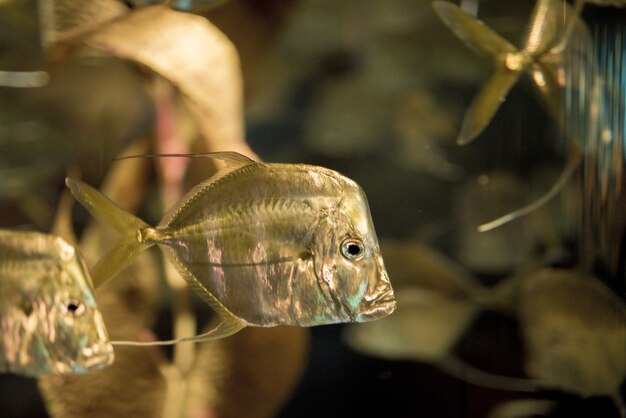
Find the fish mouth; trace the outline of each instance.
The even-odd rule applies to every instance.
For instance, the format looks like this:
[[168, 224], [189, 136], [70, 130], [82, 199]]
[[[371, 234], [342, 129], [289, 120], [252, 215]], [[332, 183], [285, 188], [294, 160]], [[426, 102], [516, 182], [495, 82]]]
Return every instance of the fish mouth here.
[[377, 297], [370, 300], [364, 300], [359, 309], [360, 313], [356, 316], [359, 322], [364, 322], [379, 319], [388, 315], [394, 312], [397, 304], [393, 290], [390, 288]]
[[75, 371], [80, 372], [89, 371], [103, 368], [113, 363], [114, 357], [113, 347], [109, 341], [101, 343], [98, 343], [88, 347], [84, 347], [81, 352], [81, 356], [80, 360], [76, 362]]

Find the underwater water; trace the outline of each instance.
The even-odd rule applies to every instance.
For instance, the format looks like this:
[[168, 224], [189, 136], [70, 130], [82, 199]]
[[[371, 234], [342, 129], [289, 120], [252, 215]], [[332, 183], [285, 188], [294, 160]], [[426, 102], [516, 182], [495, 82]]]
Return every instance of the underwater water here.
[[[51, 78], [44, 86], [16, 87], [0, 83], [0, 228], [73, 236], [91, 270], [121, 236], [72, 202], [63, 178], [74, 177], [101, 190], [115, 202], [153, 226], [193, 186], [211, 175], [215, 168], [208, 160], [148, 159], [113, 161], [117, 155], [235, 151], [267, 163], [304, 163], [333, 169], [358, 183], [364, 191], [397, 304], [393, 314], [371, 322], [299, 327], [250, 327], [225, 339], [170, 347], [115, 347], [115, 365], [81, 376], [44, 376], [38, 380], [10, 374], [0, 374], [0, 417], [105, 416], [274, 417], [418, 416], [425, 417], [620, 416], [626, 367], [626, 288], [623, 237], [624, 126], [626, 111], [626, 8], [586, 2], [579, 18], [568, 1], [456, 0], [434, 7], [431, 0], [284, 0], [209, 2], [189, 2], [194, 13], [176, 12], [149, 2], [95, 1], [89, 7], [70, 1], [13, 2], [0, 4], [0, 72], [46, 71]], [[166, 254], [150, 249], [95, 294], [112, 340], [167, 340], [206, 332], [219, 316], [178, 277]], [[578, 148], [581, 162], [561, 189], [543, 206], [490, 231], [478, 232], [479, 226], [538, 201], [556, 182]], [[473, 121], [485, 122], [476, 137], [459, 146], [462, 129]], [[565, 37], [568, 19], [575, 19], [570, 39]]]

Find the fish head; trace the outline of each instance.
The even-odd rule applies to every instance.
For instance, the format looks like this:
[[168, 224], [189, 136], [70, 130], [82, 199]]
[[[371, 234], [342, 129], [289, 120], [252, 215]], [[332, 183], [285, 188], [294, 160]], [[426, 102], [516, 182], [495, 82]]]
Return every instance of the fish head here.
[[50, 372], [61, 374], [71, 374], [82, 373], [110, 365], [113, 361], [113, 349], [108, 336], [102, 316], [97, 306], [90, 277], [83, 260], [74, 248], [64, 243], [59, 259], [55, 261], [42, 280], [41, 291], [35, 298], [31, 315], [37, 325], [34, 331], [29, 350], [35, 358], [45, 358]]
[[317, 248], [314, 267], [319, 286], [326, 299], [335, 311], [337, 322], [361, 322], [378, 319], [392, 313], [395, 309], [396, 303], [392, 287], [384, 265], [365, 194], [359, 186], [351, 182], [344, 192], [341, 202], [325, 215], [316, 234], [316, 242]]

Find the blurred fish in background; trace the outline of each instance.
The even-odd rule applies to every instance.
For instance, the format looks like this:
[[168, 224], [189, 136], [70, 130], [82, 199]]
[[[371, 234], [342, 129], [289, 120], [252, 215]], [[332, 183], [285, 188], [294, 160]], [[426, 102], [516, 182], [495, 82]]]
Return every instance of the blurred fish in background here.
[[611, 396], [622, 417], [625, 413], [620, 387], [626, 373], [626, 362], [624, 354], [626, 345], [626, 304], [597, 279], [576, 271], [560, 270], [542, 270], [523, 279], [517, 301], [517, 308], [527, 349], [526, 370], [528, 374], [560, 389], [586, 397], [597, 395]]
[[93, 286], [83, 259], [75, 248], [59, 237], [35, 232], [0, 230], [0, 328], [2, 332], [0, 343], [0, 371], [35, 377], [51, 373], [62, 374], [83, 373], [110, 365], [113, 361], [113, 350], [100, 312], [93, 294]]

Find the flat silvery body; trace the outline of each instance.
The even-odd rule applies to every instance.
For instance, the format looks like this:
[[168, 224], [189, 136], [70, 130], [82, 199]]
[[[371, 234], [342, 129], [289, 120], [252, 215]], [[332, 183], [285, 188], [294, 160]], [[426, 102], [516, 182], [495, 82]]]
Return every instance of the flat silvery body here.
[[161, 154], [150, 157], [206, 157], [222, 161], [226, 165], [211, 177], [196, 186], [172, 208], [155, 228], [122, 209], [97, 190], [82, 182], [67, 177], [66, 183], [74, 196], [93, 216], [112, 225], [122, 233], [122, 240], [91, 269], [94, 285], [98, 287], [114, 276], [148, 248], [158, 245], [188, 283], [213, 309], [220, 319], [218, 325], [202, 335], [158, 342], [119, 341], [114, 343], [128, 345], [162, 345], [186, 341], [203, 341], [227, 337], [247, 326], [299, 325], [304, 326], [373, 320], [389, 314], [395, 309], [395, 299], [383, 262], [364, 192], [355, 182], [336, 172], [322, 167], [298, 164], [258, 163], [234, 151], [191, 155]]
[[89, 276], [82, 259], [74, 247], [58, 237], [34, 232], [19, 232], [0, 230], [0, 371], [32, 376], [50, 373], [68, 374], [81, 373], [111, 364], [113, 360], [113, 351], [100, 313], [96, 305]]
[[249, 325], [266, 326], [289, 324], [305, 326], [376, 319], [392, 312], [395, 306], [393, 292], [384, 267], [365, 194], [356, 183], [334, 171], [316, 166], [302, 165], [253, 163], [199, 185], [153, 229], [145, 232], [147, 241], [158, 243], [196, 288], [210, 292], [229, 311]]

